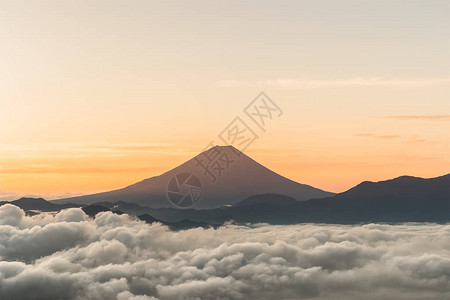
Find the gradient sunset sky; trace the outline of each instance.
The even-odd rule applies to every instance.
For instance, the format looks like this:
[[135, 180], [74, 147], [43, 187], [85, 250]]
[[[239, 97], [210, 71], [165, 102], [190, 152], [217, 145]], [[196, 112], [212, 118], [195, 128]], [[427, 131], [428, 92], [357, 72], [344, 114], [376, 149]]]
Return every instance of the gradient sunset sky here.
[[296, 181], [334, 192], [341, 192], [365, 180], [377, 181], [404, 175], [432, 177], [449, 173], [450, 166], [450, 1], [82, 1], [14, 1], [0, 1], [0, 199], [14, 199], [22, 195], [37, 195], [52, 198], [111, 190], [163, 173], [196, 155], [237, 116], [243, 116], [243, 110], [262, 90], [283, 109], [283, 115], [268, 124], [266, 132], [258, 132], [259, 138], [247, 149], [246, 154], [276, 172]]

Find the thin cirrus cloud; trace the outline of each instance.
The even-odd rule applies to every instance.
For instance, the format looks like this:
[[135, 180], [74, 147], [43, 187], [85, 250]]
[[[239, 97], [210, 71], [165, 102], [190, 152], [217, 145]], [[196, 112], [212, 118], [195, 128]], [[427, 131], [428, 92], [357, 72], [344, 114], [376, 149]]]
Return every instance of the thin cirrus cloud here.
[[407, 115], [403, 116], [387, 116], [379, 117], [379, 118], [392, 120], [403, 121], [415, 120], [426, 121], [450, 121], [450, 115]]
[[402, 136], [396, 135], [380, 135], [369, 133], [357, 133], [359, 134], [354, 134], [354, 136], [361, 137], [370, 137], [382, 139], [387, 139], [387, 140], [400, 138]]
[[[402, 138], [402, 136], [398, 135], [381, 135], [370, 133], [358, 133], [353, 135], [353, 136], [358, 137], [364, 137], [380, 139], [385, 140], [393, 140]], [[427, 140], [419, 138], [413, 136], [408, 138], [407, 137], [406, 142], [409, 144], [417, 144], [432, 143], [432, 141]]]
[[159, 170], [159, 168], [151, 167], [113, 167], [105, 168], [97, 167], [99, 168], [89, 167], [69, 168], [47, 167], [40, 167], [26, 166], [22, 168], [1, 169], [1, 174], [79, 174], [108, 173], [123, 173], [130, 172], [128, 173], [139, 172], [147, 172], [152, 171]]
[[72, 143], [52, 143], [29, 146], [25, 148], [12, 145], [3, 145], [0, 147], [0, 151], [14, 151], [53, 152], [102, 152], [100, 153], [109, 152], [162, 152], [162, 151], [175, 148], [170, 144], [147, 144], [143, 143], [137, 144], [129, 144], [123, 143], [119, 144], [99, 143], [70, 142]]
[[217, 86], [222, 87], [266, 87], [280, 89], [293, 89], [318, 88], [332, 88], [355, 87], [421, 87], [448, 84], [450, 83], [450, 78], [432, 78], [410, 79], [390, 79], [375, 77], [357, 77], [355, 78], [322, 80], [296, 78], [287, 78], [251, 81], [243, 80], [222, 80], [216, 83]]
[[94, 151], [98, 151], [102, 152], [106, 151], [119, 152], [163, 152], [174, 147], [172, 144], [91, 144], [85, 146], [85, 150]]
[[26, 146], [4, 145], [0, 145], [0, 154], [3, 153], [3, 157], [9, 156], [20, 157], [24, 158], [29, 157], [33, 158], [37, 157], [62, 158], [75, 158], [95, 156], [109, 157], [124, 156], [132, 154], [145, 153], [179, 155], [183, 155], [195, 153], [194, 149], [176, 147], [170, 144], [125, 144], [91, 143], [48, 143], [50, 144], [45, 144]]

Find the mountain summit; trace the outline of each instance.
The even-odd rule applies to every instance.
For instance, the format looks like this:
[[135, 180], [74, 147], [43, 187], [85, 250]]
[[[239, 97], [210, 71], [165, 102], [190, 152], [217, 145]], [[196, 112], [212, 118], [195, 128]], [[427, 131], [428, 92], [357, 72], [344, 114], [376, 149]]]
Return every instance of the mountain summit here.
[[154, 208], [164, 208], [168, 207], [202, 209], [209, 209], [232, 205], [256, 194], [279, 194], [294, 198], [298, 201], [332, 196], [334, 194], [313, 187], [290, 180], [278, 174], [263, 166], [232, 146], [215, 146], [203, 152], [177, 167], [161, 175], [147, 179], [118, 190], [52, 201], [56, 203], [67, 203], [90, 204], [103, 201], [110, 202], [124, 201]]

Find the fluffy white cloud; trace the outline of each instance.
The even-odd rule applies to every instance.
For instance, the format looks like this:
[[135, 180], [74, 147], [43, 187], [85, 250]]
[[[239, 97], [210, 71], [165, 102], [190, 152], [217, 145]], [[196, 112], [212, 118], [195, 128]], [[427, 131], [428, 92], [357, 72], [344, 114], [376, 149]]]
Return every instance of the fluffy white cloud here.
[[5, 205], [0, 208], [0, 299], [151, 299], [298, 299], [302, 298], [325, 299], [442, 299], [450, 297], [450, 225], [426, 224], [383, 225], [377, 224], [358, 226], [306, 224], [291, 226], [256, 225], [252, 227], [229, 225], [214, 230], [200, 228], [175, 232], [160, 224], [148, 225], [130, 216], [101, 213], [93, 221], [79, 209], [68, 209], [55, 215], [45, 214], [28, 217], [18, 208], [11, 205]]
[[23, 218], [25, 215], [24, 211], [15, 206], [10, 204], [7, 204], [0, 207], [0, 225], [4, 225], [17, 226], [21, 223]]

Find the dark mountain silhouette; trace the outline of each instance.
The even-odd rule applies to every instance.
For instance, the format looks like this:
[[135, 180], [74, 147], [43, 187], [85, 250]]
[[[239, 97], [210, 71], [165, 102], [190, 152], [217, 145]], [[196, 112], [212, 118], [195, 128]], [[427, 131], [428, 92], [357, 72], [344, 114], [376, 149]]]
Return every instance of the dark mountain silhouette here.
[[438, 177], [427, 179], [409, 176], [403, 176], [389, 180], [377, 182], [372, 182], [366, 181], [343, 193], [330, 197], [308, 201], [309, 206], [321, 206], [326, 207], [327, 214], [336, 215], [339, 213], [344, 217], [350, 217], [354, 219], [362, 218], [367, 219], [393, 221], [407, 220], [410, 221], [448, 221], [450, 218], [450, 174]]
[[[215, 146], [177, 167], [161, 175], [147, 179], [119, 190], [52, 201], [57, 204], [67, 203], [92, 204], [98, 202], [114, 202], [123, 201], [153, 208], [164, 208], [175, 207], [168, 199], [168, 190], [173, 191], [172, 196], [177, 196], [177, 193], [184, 193], [173, 178], [177, 175], [192, 174], [199, 180], [192, 184], [201, 184], [201, 198], [192, 208], [197, 209], [211, 209], [227, 205], [232, 205], [253, 195], [269, 193], [286, 195], [300, 201], [316, 198], [320, 198], [335, 195], [332, 193], [326, 192], [319, 189], [292, 181], [266, 168], [232, 146]], [[208, 164], [209, 160], [215, 161]]]
[[[410, 206], [421, 206], [425, 207], [429, 206], [442, 205], [445, 201], [449, 199], [450, 191], [450, 173], [439, 177], [427, 179], [409, 176], [403, 176], [393, 179], [384, 181], [376, 182], [365, 181], [345, 192], [336, 195], [331, 198], [337, 200], [344, 201], [348, 204], [362, 204], [366, 205], [375, 202], [379, 205], [386, 205], [397, 206], [401, 205]], [[329, 199], [331, 197], [321, 200]]]
[[156, 222], [161, 222], [161, 221], [155, 218], [148, 214], [141, 214], [143, 215], [139, 215], [138, 217], [141, 221], [145, 221], [145, 222], [150, 224]]
[[257, 205], [292, 205], [297, 203], [297, 202], [294, 198], [283, 195], [277, 194], [263, 194], [261, 195], [255, 195], [247, 198], [240, 202], [239, 202], [232, 206], [235, 207], [252, 206]]
[[112, 209], [114, 207], [115, 203], [113, 203], [104, 201], [102, 202], [97, 202], [90, 205], [97, 205], [105, 207], [109, 209]]
[[42, 198], [20, 198], [20, 199], [10, 202], [13, 204], [17, 206], [18, 206], [24, 210], [30, 210], [35, 209], [43, 211], [48, 211], [55, 210], [59, 209], [59, 206], [53, 204], [47, 201]]
[[222, 208], [205, 211], [164, 209], [155, 209], [147, 210], [151, 215], [159, 219], [174, 221], [186, 218], [193, 220], [220, 224], [229, 220], [234, 220], [238, 222], [266, 222], [274, 224], [292, 224], [304, 222], [343, 223], [376, 222], [450, 222], [450, 174], [438, 177], [427, 179], [405, 176], [390, 180], [378, 182], [364, 182], [343, 193], [330, 197], [299, 202], [294, 202], [287, 197], [282, 195], [265, 194], [252, 196], [229, 208]]
[[110, 209], [104, 206], [94, 204], [83, 207], [82, 209], [84, 212], [86, 214], [92, 217], [95, 217], [98, 213], [106, 211], [111, 211]]
[[25, 211], [32, 210], [47, 211], [45, 212], [52, 211], [58, 211], [65, 208], [75, 207], [79, 207], [82, 205], [78, 204], [68, 203], [60, 205], [55, 204], [51, 202], [47, 201], [42, 198], [28, 198], [24, 197], [17, 200], [9, 202], [4, 201], [0, 202], [0, 206], [7, 203], [10, 203], [17, 206], [21, 208]]
[[[206, 210], [164, 208], [156, 209], [122, 201], [113, 203], [105, 202], [106, 206], [99, 203], [83, 207], [84, 211], [91, 216], [95, 216], [98, 212], [110, 210], [117, 213], [126, 213], [134, 215], [149, 223], [159, 222], [175, 229], [183, 229], [195, 227], [207, 227], [212, 224], [219, 225], [227, 221], [233, 220], [238, 223], [254, 223], [265, 222], [273, 224], [290, 224], [310, 222], [350, 224], [355, 223], [380, 222], [450, 222], [450, 174], [438, 177], [427, 179], [408, 176], [404, 176], [389, 180], [377, 182], [363, 182], [345, 192], [329, 197], [309, 200], [300, 202], [288, 196], [276, 194], [267, 194], [253, 195], [230, 207], [223, 207]], [[68, 205], [59, 205], [40, 199], [24, 198], [10, 202], [26, 210], [35, 210], [54, 211], [64, 209]]]
[[138, 216], [139, 219], [146, 222], [150, 224], [155, 222], [163, 224], [167, 226], [172, 230], [183, 230], [200, 227], [205, 228], [206, 228], [212, 227], [217, 229], [218, 225], [211, 224], [204, 222], [193, 221], [186, 219], [184, 219], [180, 221], [174, 222], [170, 222], [159, 220], [153, 217], [148, 214], [145, 214]]

